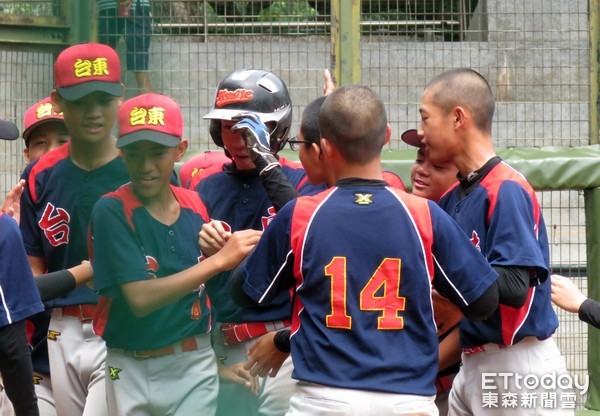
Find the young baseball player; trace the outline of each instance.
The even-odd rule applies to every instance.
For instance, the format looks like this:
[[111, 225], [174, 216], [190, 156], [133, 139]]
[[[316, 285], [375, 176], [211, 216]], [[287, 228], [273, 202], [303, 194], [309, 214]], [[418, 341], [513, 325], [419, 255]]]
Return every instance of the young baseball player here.
[[26, 163], [36, 159], [49, 151], [59, 147], [70, 140], [69, 133], [64, 123], [63, 115], [54, 111], [50, 97], [46, 97], [27, 109], [24, 116], [24, 130], [22, 136], [25, 142], [25, 147], [23, 151]]
[[[1, 295], [0, 308], [0, 371], [5, 393], [12, 404], [14, 411], [17, 416], [39, 415], [33, 380], [33, 372], [29, 345], [27, 341], [26, 324], [26, 319], [44, 310], [34, 281], [23, 245], [23, 241], [16, 222], [8, 215], [0, 211], [0, 291]], [[16, 140], [19, 136], [19, 131], [14, 124], [4, 120], [0, 120], [0, 140]], [[10, 405], [2, 400], [1, 412], [11, 411]]]
[[[224, 148], [232, 163], [212, 167], [196, 174], [190, 187], [197, 192], [206, 205], [211, 222], [204, 225], [199, 239], [204, 254], [211, 255], [220, 249], [232, 231], [248, 229], [263, 230], [283, 205], [300, 194], [316, 192], [322, 188], [309, 184], [300, 163], [290, 161], [276, 155], [288, 138], [292, 117], [292, 105], [286, 85], [279, 77], [268, 71], [250, 69], [235, 71], [222, 80], [217, 91], [213, 108], [204, 118], [210, 120], [210, 135], [216, 145]], [[215, 352], [224, 365], [234, 367], [236, 371], [242, 371], [248, 349], [261, 335], [290, 326], [291, 300], [289, 295], [283, 294], [268, 308], [253, 307], [241, 308], [233, 302], [224, 287], [229, 273], [221, 274], [207, 283], [207, 291], [216, 310], [218, 323], [213, 335]], [[258, 398], [242, 385], [222, 382], [219, 393], [218, 415], [244, 414], [283, 415], [287, 411], [293, 384], [290, 359], [276, 378], [262, 381]]]
[[571, 279], [567, 277], [559, 275], [552, 275], [551, 287], [551, 299], [556, 305], [565, 310], [572, 313], [577, 313], [581, 320], [597, 328], [600, 328], [600, 302], [584, 296]]
[[474, 318], [485, 318], [497, 304], [496, 274], [471, 245], [459, 228], [435, 203], [390, 187], [382, 180], [381, 153], [387, 134], [386, 112], [380, 97], [371, 89], [361, 86], [343, 86], [327, 96], [320, 111], [321, 148], [327, 169], [334, 173], [335, 185], [314, 197], [299, 197], [282, 208], [265, 231], [255, 250], [234, 272], [229, 282], [234, 299], [242, 304], [267, 304], [293, 287], [295, 291], [291, 346], [295, 377], [298, 381], [288, 415], [325, 414], [347, 414], [376, 415], [398, 413], [436, 415], [434, 382], [437, 371], [437, 339], [431, 301], [431, 284], [461, 307], [465, 314]]
[[119, 137], [118, 142], [132, 182], [101, 198], [93, 209], [91, 222], [93, 248], [94, 284], [102, 297], [94, 322], [94, 331], [105, 339], [108, 348], [106, 371], [107, 400], [110, 415], [143, 414], [193, 414], [199, 411], [210, 416], [215, 413], [218, 388], [217, 366], [210, 339], [214, 318], [210, 303], [204, 289], [204, 283], [213, 275], [233, 267], [252, 249], [262, 232], [251, 230], [234, 233], [222, 250], [204, 261], [197, 240], [202, 224], [208, 220], [205, 206], [196, 193], [169, 184], [175, 163], [184, 155], [188, 142], [182, 138], [183, 122], [179, 107], [171, 98], [157, 94], [144, 94], [124, 102], [119, 111]]
[[[103, 195], [116, 189], [129, 181], [127, 171], [115, 145], [116, 140], [111, 132], [114, 125], [124, 88], [120, 80], [120, 65], [117, 53], [110, 47], [95, 43], [73, 45], [61, 52], [54, 65], [54, 89], [51, 94], [54, 111], [62, 114], [72, 142], [42, 156], [27, 167], [22, 177], [27, 181], [21, 202], [21, 220], [20, 225], [34, 275], [66, 269], [88, 259], [87, 244], [87, 232], [93, 204]], [[107, 413], [104, 380], [104, 364], [106, 349], [103, 339], [93, 333], [92, 322], [98, 298], [97, 294], [85, 284], [67, 294], [47, 303], [53, 309], [48, 334], [48, 348], [53, 390], [57, 414], [71, 415], [89, 412], [100, 415]]]
[[[536, 393], [540, 398], [528, 405], [511, 408], [511, 414], [533, 415], [553, 410], [542, 400], [542, 393], [559, 393], [555, 391], [524, 391], [517, 388], [517, 377], [566, 374], [566, 365], [552, 337], [559, 323], [550, 301], [549, 254], [546, 230], [541, 210], [534, 191], [523, 176], [508, 166], [495, 154], [491, 134], [495, 102], [491, 89], [485, 78], [472, 69], [460, 68], [439, 74], [425, 87], [420, 106], [421, 120], [419, 132], [432, 162], [451, 161], [458, 167], [460, 182], [441, 198], [440, 206], [455, 219], [474, 245], [499, 274], [500, 307], [486, 321], [460, 320], [460, 337], [463, 350], [461, 369], [454, 381], [449, 400], [450, 414], [457, 415], [488, 414], [505, 414], [506, 407], [483, 406], [484, 394], [493, 390], [501, 401], [507, 394], [518, 398], [521, 393]], [[513, 379], [482, 383], [481, 373], [514, 373]], [[557, 404], [556, 412], [573, 413]]]

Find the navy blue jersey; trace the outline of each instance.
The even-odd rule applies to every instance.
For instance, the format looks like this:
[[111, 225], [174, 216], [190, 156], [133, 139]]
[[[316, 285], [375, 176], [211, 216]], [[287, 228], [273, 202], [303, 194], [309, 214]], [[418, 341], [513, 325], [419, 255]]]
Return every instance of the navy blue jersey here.
[[[275, 210], [270, 200], [260, 177], [256, 171], [248, 172], [237, 171], [231, 163], [220, 166], [213, 166], [196, 174], [193, 179], [191, 186], [200, 196], [207, 208], [210, 219], [222, 221], [227, 229], [232, 232], [248, 229], [264, 230], [275, 215]], [[217, 313], [217, 320], [221, 322], [266, 322], [287, 319], [291, 316], [291, 295], [283, 293], [267, 308], [241, 308], [234, 303], [229, 294], [224, 287], [231, 272], [227, 271], [216, 276], [207, 283], [206, 287]], [[325, 185], [313, 186], [308, 181], [305, 172], [300, 163], [280, 158], [283, 173], [301, 195], [311, 195], [325, 189]]]
[[104, 338], [108, 347], [139, 350], [160, 348], [190, 336], [210, 332], [212, 323], [211, 307], [202, 285], [182, 298], [143, 317], [135, 317], [120, 289], [121, 284], [169, 276], [189, 268], [200, 261], [202, 255], [198, 242], [198, 234], [208, 218], [205, 207], [195, 192], [181, 188], [170, 186], [180, 205], [180, 214], [176, 222], [168, 226], [154, 219], [133, 193], [129, 184], [114, 192], [105, 196], [98, 201], [92, 213], [91, 228], [93, 251], [94, 284], [101, 296], [94, 322], [94, 331]]
[[527, 336], [534, 336], [542, 340], [547, 338], [557, 329], [558, 321], [551, 304], [551, 286], [549, 277], [549, 252], [546, 228], [538, 201], [534, 191], [523, 176], [503, 162], [498, 159], [488, 163], [498, 163], [465, 195], [460, 185], [446, 193], [440, 201], [440, 206], [453, 217], [478, 249], [492, 265], [505, 266], [521, 266], [530, 267], [530, 286], [525, 304], [518, 309], [509, 306], [501, 305], [493, 315], [484, 321], [471, 321], [463, 319], [460, 324], [461, 342], [465, 348], [490, 343], [512, 345]]
[[[93, 171], [86, 171], [76, 166], [70, 158], [70, 143], [61, 147], [45, 154], [27, 166], [22, 176], [27, 182], [21, 201], [21, 213], [20, 226], [28, 255], [44, 258], [48, 272], [63, 270], [77, 265], [89, 258], [87, 247], [87, 233], [92, 209], [97, 200], [103, 195], [116, 189], [130, 180], [125, 165], [120, 156]], [[97, 296], [87, 285], [83, 285], [66, 295], [46, 303], [50, 306], [64, 306], [97, 302]]]
[[435, 203], [386, 186], [382, 181], [355, 181], [351, 183], [339, 182], [337, 186], [312, 197], [301, 197], [287, 204], [273, 220], [261, 238], [254, 252], [236, 270], [236, 277], [242, 277], [244, 293], [259, 304], [267, 304], [293, 286], [296, 292], [292, 325], [291, 349], [294, 366], [293, 378], [335, 387], [403, 394], [435, 395], [434, 380], [437, 374], [438, 342], [431, 297], [431, 285], [460, 306], [467, 305], [477, 299], [495, 282], [497, 275], [473, 247], [458, 226]]
[[39, 295], [23, 245], [23, 241], [16, 221], [8, 215], [3, 214], [0, 210], [0, 327], [21, 321], [37, 313], [41, 312], [44, 308]]

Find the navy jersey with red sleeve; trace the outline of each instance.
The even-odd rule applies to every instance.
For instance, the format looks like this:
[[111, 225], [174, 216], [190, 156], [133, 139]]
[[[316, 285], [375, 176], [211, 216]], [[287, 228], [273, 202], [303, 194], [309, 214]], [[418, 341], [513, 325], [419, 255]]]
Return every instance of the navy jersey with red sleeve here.
[[94, 331], [104, 338], [108, 347], [136, 350], [160, 348], [190, 336], [210, 332], [212, 325], [212, 316], [210, 303], [202, 285], [182, 298], [143, 317], [135, 317], [120, 289], [123, 284], [150, 279], [160, 278], [174, 274], [193, 266], [201, 260], [202, 255], [198, 242], [198, 234], [207, 219], [206, 209], [196, 193], [182, 188], [170, 186], [180, 205], [180, 215], [172, 225], [166, 225], [153, 218], [132, 191], [129, 184], [116, 191], [101, 198], [94, 208], [90, 228], [92, 240], [92, 257], [94, 272], [94, 284], [101, 296], [94, 322]]
[[507, 345], [515, 344], [527, 336], [534, 336], [541, 340], [548, 338], [557, 329], [558, 321], [551, 304], [551, 286], [549, 277], [549, 251], [546, 229], [541, 210], [534, 191], [522, 175], [496, 157], [488, 162], [480, 171], [484, 171], [481, 178], [476, 179], [474, 183], [463, 182], [444, 195], [439, 205], [452, 216], [491, 265], [530, 267], [530, 286], [525, 304], [519, 309], [502, 305], [486, 321], [471, 321], [463, 319], [460, 324], [462, 347], [473, 347], [488, 343]]
[[21, 321], [44, 310], [23, 245], [23, 241], [16, 220], [0, 211], [0, 327]]
[[235, 271], [234, 281], [243, 281], [242, 288], [251, 299], [260, 304], [266, 304], [293, 285], [296, 291], [292, 327], [291, 348], [295, 379], [336, 387], [403, 394], [435, 395], [434, 381], [437, 371], [437, 333], [432, 311], [431, 284], [457, 304], [468, 305], [482, 295], [497, 280], [497, 275], [470, 243], [460, 228], [435, 203], [389, 187], [382, 181], [347, 180], [338, 182], [335, 187], [311, 197], [301, 197], [287, 204], [273, 220], [261, 238], [255, 250]]
[[[190, 188], [195, 190], [206, 205], [210, 219], [222, 221], [227, 229], [232, 232], [248, 229], [264, 230], [275, 215], [276, 212], [270, 200], [260, 177], [255, 170], [247, 172], [237, 171], [232, 163], [219, 166], [214, 166], [195, 174]], [[217, 321], [222, 322], [242, 323], [247, 322], [266, 322], [289, 319], [291, 312], [291, 299], [289, 294], [282, 293], [268, 308], [241, 308], [233, 302], [224, 286], [231, 272], [227, 271], [212, 278], [206, 285], [207, 290], [217, 313]], [[325, 189], [325, 185], [315, 187], [309, 183], [305, 172], [300, 163], [280, 158], [283, 173], [297, 190], [299, 195], [312, 195]]]
[[[26, 181], [26, 188], [21, 200], [21, 213], [20, 226], [28, 255], [45, 258], [47, 272], [59, 271], [78, 265], [84, 260], [88, 259], [87, 242], [87, 232], [93, 206], [101, 196], [116, 189], [130, 180], [125, 165], [120, 156], [93, 171], [86, 171], [75, 165], [69, 156], [70, 147], [68, 143], [61, 147], [45, 154], [27, 166], [22, 176]], [[97, 303], [97, 296], [86, 284], [46, 304], [51, 307], [93, 303]]]

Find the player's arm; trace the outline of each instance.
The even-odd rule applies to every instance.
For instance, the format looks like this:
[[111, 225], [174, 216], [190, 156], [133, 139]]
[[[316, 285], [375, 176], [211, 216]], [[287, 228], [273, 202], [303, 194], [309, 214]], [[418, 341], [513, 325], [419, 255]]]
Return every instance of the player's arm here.
[[20, 201], [22, 193], [23, 193], [26, 181], [22, 178], [9, 192], [2, 207], [2, 212], [7, 214], [14, 218], [18, 225], [20, 221]]
[[66, 294], [78, 286], [91, 281], [93, 274], [90, 262], [86, 260], [80, 264], [69, 269], [38, 275], [35, 278], [42, 302], [45, 302]]
[[44, 274], [46, 270], [46, 263], [44, 258], [42, 257], [28, 255], [28, 259], [32, 270], [33, 275], [36, 276]]
[[438, 348], [439, 356], [438, 371], [441, 371], [458, 363], [461, 361], [461, 356], [462, 350], [460, 342], [458, 325], [452, 329], [452, 331], [439, 343]]
[[297, 191], [284, 174], [282, 170], [281, 165], [274, 151], [270, 147], [270, 131], [256, 114], [247, 113], [236, 117], [239, 121], [236, 125], [232, 127], [231, 131], [241, 131], [242, 135], [245, 139], [251, 158], [258, 170], [264, 186], [276, 212], [277, 212], [288, 202], [298, 196]]
[[527, 297], [529, 287], [531, 272], [531, 267], [507, 266], [503, 266], [493, 265], [494, 270], [498, 273], [499, 277], [497, 282], [498, 286], [499, 298], [500, 303], [515, 308], [520, 308], [525, 304]]
[[254, 230], [244, 230], [233, 233], [223, 248], [219, 252], [203, 261], [185, 270], [175, 274], [157, 279], [150, 279], [137, 281], [120, 285], [121, 290], [133, 313], [140, 317], [145, 316], [183, 297], [214, 276], [219, 273], [233, 268], [249, 253], [259, 240], [261, 232]]
[[569, 278], [559, 275], [552, 275], [551, 278], [552, 291], [551, 296], [554, 303], [562, 309], [572, 313], [578, 313], [579, 318], [583, 321], [595, 327], [600, 328], [600, 303], [583, 295], [574, 283]]

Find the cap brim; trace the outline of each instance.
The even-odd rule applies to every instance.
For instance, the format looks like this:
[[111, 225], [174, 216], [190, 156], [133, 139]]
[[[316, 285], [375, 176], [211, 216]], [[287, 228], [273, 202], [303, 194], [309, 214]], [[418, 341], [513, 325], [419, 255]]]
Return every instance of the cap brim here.
[[0, 120], [0, 140], [14, 140], [18, 139], [20, 135], [19, 131], [17, 127], [14, 123], [4, 120]]
[[22, 136], [26, 143], [28, 142], [30, 137], [29, 137], [33, 130], [40, 126], [50, 123], [60, 123], [64, 125], [64, 120], [63, 118], [55, 117], [47, 117], [43, 119], [42, 119], [26, 128], [23, 132]]
[[117, 148], [122, 148], [134, 143], [141, 141], [148, 141], [156, 143], [166, 147], [175, 147], [181, 142], [181, 138], [171, 135], [151, 130], [140, 130], [135, 132], [121, 136], [117, 139]]
[[422, 141], [423, 137], [419, 135], [417, 130], [415, 129], [410, 129], [401, 134], [401, 138], [404, 142], [411, 146], [418, 147], [422, 147], [423, 145]]
[[89, 81], [81, 84], [65, 87], [57, 88], [57, 91], [62, 98], [69, 101], [75, 101], [94, 92], [104, 92], [110, 95], [119, 97], [123, 95], [123, 88], [121, 83], [98, 81]]

